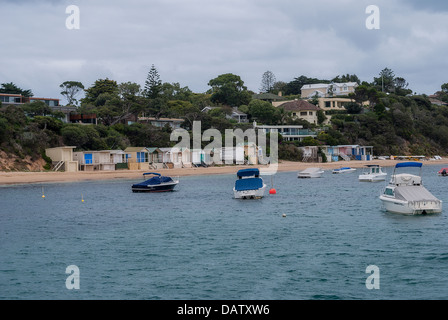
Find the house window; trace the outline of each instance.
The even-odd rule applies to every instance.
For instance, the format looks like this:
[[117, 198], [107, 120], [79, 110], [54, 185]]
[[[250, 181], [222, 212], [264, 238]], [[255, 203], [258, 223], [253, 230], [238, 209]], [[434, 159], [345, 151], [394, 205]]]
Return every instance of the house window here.
[[325, 101], [325, 107], [327, 108], [331, 108], [331, 101]]
[[312, 116], [313, 114], [313, 112], [311, 111], [309, 111], [309, 115]]
[[300, 112], [300, 115], [303, 116], [307, 116], [307, 112], [306, 111], [304, 112]]

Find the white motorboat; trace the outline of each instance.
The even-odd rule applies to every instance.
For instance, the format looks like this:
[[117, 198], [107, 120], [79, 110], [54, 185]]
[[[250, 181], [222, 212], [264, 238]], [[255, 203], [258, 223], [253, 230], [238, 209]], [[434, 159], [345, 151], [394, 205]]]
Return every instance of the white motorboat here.
[[260, 174], [259, 169], [255, 168], [253, 169], [243, 169], [238, 171], [237, 174], [238, 180], [235, 181], [235, 185], [233, 189], [234, 193], [234, 198], [239, 199], [258, 199], [263, 197], [265, 192], [266, 186], [263, 181], [259, 176]]
[[308, 168], [304, 170], [303, 170], [298, 173], [298, 178], [320, 178], [324, 172], [321, 168]]
[[378, 165], [367, 165], [359, 176], [359, 181], [368, 182], [385, 181], [387, 174], [387, 173], [382, 171], [382, 167]]
[[[416, 162], [397, 163], [396, 165], [390, 181], [379, 198], [382, 202], [386, 210], [393, 213], [410, 214], [412, 215], [438, 213], [442, 212], [442, 201], [438, 199], [425, 188], [422, 183], [421, 173], [422, 163]], [[420, 174], [416, 175], [405, 173], [396, 174], [396, 169], [408, 167], [420, 168]]]
[[346, 167], [342, 167], [344, 168], [335, 169], [331, 172], [334, 174], [338, 174], [349, 173], [356, 171], [356, 169], [354, 168]]

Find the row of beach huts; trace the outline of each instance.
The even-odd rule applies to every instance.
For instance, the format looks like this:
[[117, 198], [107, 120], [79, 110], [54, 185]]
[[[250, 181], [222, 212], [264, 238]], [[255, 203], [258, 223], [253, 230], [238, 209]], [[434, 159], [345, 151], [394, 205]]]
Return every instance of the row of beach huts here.
[[[187, 168], [217, 164], [225, 164], [250, 165], [266, 163], [263, 158], [265, 156], [262, 148], [254, 144], [246, 143], [242, 146], [217, 148], [209, 150], [182, 148], [129, 147], [124, 150], [75, 151], [76, 147], [72, 146], [66, 146], [46, 149], [46, 154], [52, 161], [52, 170], [72, 172], [81, 171], [111, 171], [123, 169], [136, 170]], [[368, 161], [373, 159], [373, 148], [356, 145], [347, 145], [345, 146], [316, 146], [302, 147], [303, 161], [312, 162], [322, 162], [322, 154], [325, 154], [327, 163], [342, 160], [361, 160]]]

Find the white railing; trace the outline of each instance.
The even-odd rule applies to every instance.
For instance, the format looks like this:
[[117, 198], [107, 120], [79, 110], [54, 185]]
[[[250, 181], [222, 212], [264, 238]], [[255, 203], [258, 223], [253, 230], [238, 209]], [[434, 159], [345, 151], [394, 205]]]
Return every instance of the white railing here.
[[58, 162], [53, 169], [53, 171], [58, 171], [62, 166], [63, 164], [64, 166], [65, 161], [62, 160]]

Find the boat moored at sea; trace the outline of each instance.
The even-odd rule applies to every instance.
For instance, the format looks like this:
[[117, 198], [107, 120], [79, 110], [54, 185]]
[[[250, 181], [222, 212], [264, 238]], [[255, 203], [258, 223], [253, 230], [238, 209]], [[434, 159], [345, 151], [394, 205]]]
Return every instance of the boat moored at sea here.
[[251, 169], [243, 169], [238, 171], [237, 174], [238, 179], [235, 181], [235, 185], [233, 189], [235, 199], [258, 199], [263, 197], [265, 192], [266, 186], [261, 178], [259, 177], [260, 175], [259, 169], [255, 168]]
[[298, 178], [320, 178], [324, 172], [321, 168], [308, 168], [304, 170], [303, 170], [298, 173]]
[[143, 176], [145, 178], [148, 176], [152, 175], [154, 176], [140, 183], [134, 184], [132, 186], [132, 192], [166, 192], [173, 191], [175, 187], [180, 181], [167, 176], [163, 176], [158, 173], [150, 172], [148, 173], [144, 173]]
[[354, 168], [348, 167], [345, 167], [341, 168], [335, 169], [331, 172], [334, 174], [338, 174], [349, 173], [356, 171], [356, 169]]
[[439, 176], [448, 176], [448, 168], [443, 168], [439, 170], [438, 173]]
[[[394, 213], [408, 214], [412, 215], [438, 213], [442, 212], [442, 201], [437, 198], [433, 195], [423, 186], [421, 174], [422, 163], [416, 162], [397, 163], [396, 165], [390, 181], [384, 190], [383, 194], [379, 197], [387, 211]], [[395, 174], [398, 168], [412, 168], [410, 167], [420, 168], [420, 174], [417, 175], [406, 173]]]
[[359, 181], [366, 182], [368, 182], [385, 181], [387, 174], [387, 173], [382, 171], [382, 167], [378, 165], [367, 165], [359, 176]]

